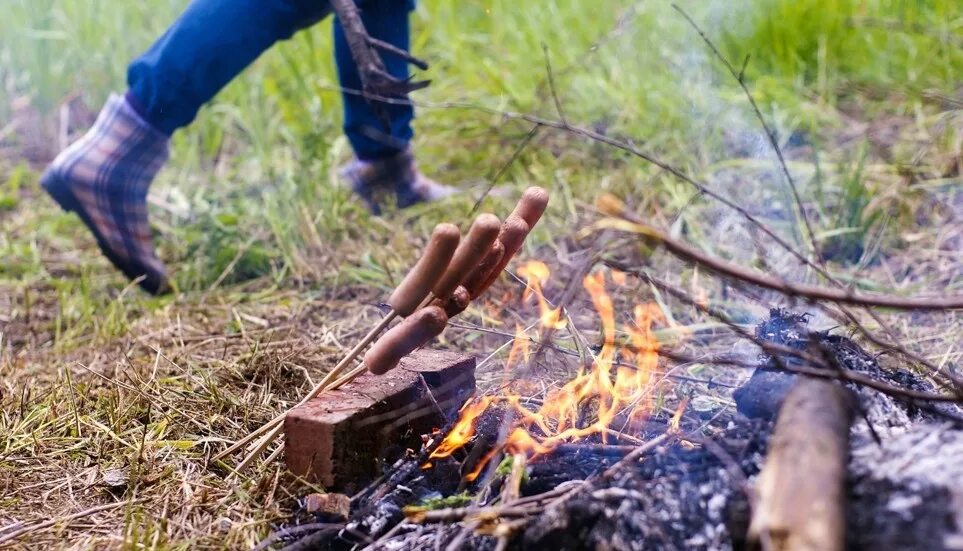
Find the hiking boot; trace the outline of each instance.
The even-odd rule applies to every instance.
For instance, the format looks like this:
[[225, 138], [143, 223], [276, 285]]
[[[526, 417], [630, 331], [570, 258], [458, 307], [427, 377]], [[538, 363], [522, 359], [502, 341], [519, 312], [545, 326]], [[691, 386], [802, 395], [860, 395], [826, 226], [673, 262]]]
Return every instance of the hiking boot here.
[[396, 198], [396, 203], [399, 208], [406, 208], [418, 203], [436, 201], [452, 195], [456, 192], [454, 188], [440, 184], [424, 176], [418, 169], [410, 147], [390, 157], [369, 161], [356, 159], [341, 168], [339, 174], [372, 213], [377, 215], [381, 213], [381, 196], [387, 193], [393, 193]]
[[140, 116], [123, 96], [112, 94], [101, 111], [93, 127], [79, 140], [60, 153], [41, 176], [41, 185], [65, 211], [76, 213], [93, 234], [101, 251], [115, 266], [149, 293], [158, 294], [168, 290], [165, 267], [155, 254], [148, 221], [147, 194], [152, 180], [168, 158], [168, 137], [154, 128]]

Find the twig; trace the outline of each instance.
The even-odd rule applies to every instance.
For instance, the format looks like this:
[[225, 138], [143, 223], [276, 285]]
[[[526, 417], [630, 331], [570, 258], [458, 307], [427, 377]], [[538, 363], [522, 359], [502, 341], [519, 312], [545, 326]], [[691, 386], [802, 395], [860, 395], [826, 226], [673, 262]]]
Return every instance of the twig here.
[[[715, 55], [726, 67], [742, 88], [774, 151], [793, 194], [797, 208], [806, 226], [813, 250], [815, 262], [824, 267], [814, 233], [800, 199], [798, 188], [788, 169], [786, 160], [773, 130], [769, 127], [745, 81], [744, 76], [749, 55], [745, 59], [742, 67], [737, 74], [734, 68], [705, 33], [683, 9], [673, 3], [674, 8], [688, 21]], [[860, 331], [866, 337], [876, 345], [895, 352], [929, 369], [936, 374], [942, 374], [954, 384], [957, 392], [963, 392], [963, 380], [950, 373], [943, 373], [931, 363], [896, 343], [889, 343], [881, 340], [865, 328], [847, 308], [841, 307], [843, 313]], [[869, 311], [870, 316], [893, 337], [892, 332], [875, 312]], [[845, 287], [834, 278], [827, 279], [838, 287]]]
[[307, 551], [317, 549], [321, 544], [334, 534], [339, 532], [344, 528], [341, 526], [334, 525], [321, 529], [282, 548], [281, 551]]
[[357, 95], [391, 104], [408, 105], [423, 108], [467, 109], [500, 116], [507, 119], [525, 121], [539, 126], [559, 130], [618, 149], [643, 160], [662, 169], [681, 181], [690, 185], [698, 190], [700, 194], [710, 197], [738, 214], [769, 237], [777, 244], [800, 262], [812, 268], [827, 279], [833, 279], [832, 275], [797, 250], [759, 219], [737, 203], [721, 195], [676, 167], [645, 151], [628, 142], [582, 127], [525, 113], [513, 112], [475, 104], [456, 102], [415, 102], [408, 99], [401, 99], [382, 96], [374, 96], [361, 90], [356, 90], [340, 87], [327, 87], [348, 94]]
[[548, 81], [550, 90], [556, 109], [558, 115], [563, 124], [568, 125], [557, 91], [548, 48], [548, 46], [543, 41], [542, 46], [545, 62]]
[[540, 126], [534, 125], [516, 147], [509, 158], [495, 173], [490, 180], [489, 185], [482, 194], [476, 201], [467, 216], [472, 217], [480, 208], [485, 199], [492, 191], [497, 183], [504, 174], [515, 162], [521, 154], [538, 133]]
[[407, 51], [382, 40], [370, 36], [366, 36], [366, 40], [371, 46], [401, 58], [422, 70], [429, 70], [429, 64], [423, 60], [412, 55]]
[[[522, 453], [513, 454], [511, 470], [505, 482], [502, 493], [502, 502], [507, 505], [518, 500], [522, 481], [526, 466], [526, 456]], [[510, 534], [502, 534], [498, 538], [495, 551], [504, 551], [508, 546], [510, 539]]]
[[[960, 397], [901, 388], [848, 369], [837, 370], [825, 364], [823, 360], [802, 351], [768, 342], [753, 335], [734, 323], [723, 313], [713, 308], [709, 308], [679, 289], [644, 272], [632, 269], [613, 262], [608, 262], [619, 269], [653, 284], [703, 312], [723, 322], [744, 338], [752, 342], [770, 354], [779, 369], [789, 372], [798, 373], [823, 378], [843, 380], [869, 387], [899, 399], [919, 400], [937, 402], [960, 403]], [[782, 354], [797, 358], [819, 367], [792, 365], [782, 360]], [[739, 365], [739, 362], [718, 362], [722, 364]], [[660, 352], [665, 355], [672, 357], [672, 353]]]
[[[250, 453], [243, 459], [229, 476], [229, 478], [234, 476], [242, 471], [261, 455], [266, 448], [278, 437], [283, 429], [283, 423], [286, 413], [280, 416], [270, 431], [265, 434]], [[319, 389], [315, 395], [319, 394], [321, 390], [335, 389], [353, 380], [366, 371], [366, 366], [362, 363], [351, 371], [329, 385]], [[271, 454], [271, 457], [277, 457], [281, 452], [284, 446], [283, 442], [276, 451]], [[299, 405], [303, 404], [313, 396], [309, 395]]]
[[661, 445], [671, 438], [673, 439], [678, 438], [677, 434], [664, 433], [656, 437], [637, 447], [631, 452], [603, 472], [600, 478], [602, 480], [609, 480], [623, 467], [638, 460], [642, 455]]
[[[963, 397], [963, 378], [949, 370], [943, 370], [925, 358], [909, 350], [898, 343], [885, 341], [878, 337], [863, 325], [853, 313], [840, 304], [840, 309], [846, 317], [864, 337], [877, 346], [900, 355], [912, 362], [919, 364], [931, 372], [934, 377], [948, 379], [954, 387], [948, 388]], [[867, 309], [870, 315], [894, 338], [898, 338], [876, 313], [871, 310]], [[947, 386], [944, 381], [936, 380], [942, 386]]]
[[[591, 270], [597, 260], [596, 256], [595, 247], [600, 241], [604, 240], [604, 233], [594, 243], [587, 256], [573, 271], [556, 305], [560, 312], [568, 318], [566, 310], [567, 306], [574, 298], [581, 285], [583, 279]], [[551, 325], [543, 325], [539, 330], [537, 345], [526, 368], [526, 372], [530, 373], [540, 360], [547, 348], [555, 348], [551, 341], [556, 329]]]
[[490, 521], [507, 518], [516, 519], [529, 519], [549, 508], [559, 506], [580, 490], [586, 488], [595, 482], [609, 480], [622, 468], [637, 461], [646, 453], [672, 439], [677, 439], [681, 435], [665, 433], [640, 445], [603, 472], [567, 487], [560, 487], [540, 495], [521, 498], [514, 502], [497, 506], [481, 507], [464, 507], [433, 510], [415, 509], [405, 511], [409, 521], [420, 523], [433, 523], [467, 521]]
[[[404, 97], [410, 92], [427, 86], [429, 81], [416, 82], [399, 80], [388, 73], [382, 60], [372, 46], [384, 49], [381, 41], [373, 42], [364, 25], [357, 6], [353, 0], [330, 0], [330, 4], [344, 30], [344, 34], [352, 57], [357, 67], [364, 90], [374, 95], [396, 96]], [[392, 53], [397, 54], [398, 49], [389, 45]], [[405, 53], [405, 59], [411, 61], [410, 54]], [[386, 113], [379, 113], [386, 116]]]
[[329, 530], [333, 528], [340, 530], [343, 526], [342, 524], [320, 523], [311, 523], [291, 527], [279, 530], [272, 533], [265, 539], [252, 549], [252, 551], [263, 551], [279, 540], [289, 537], [296, 536], [309, 532], [313, 533], [322, 530]]
[[[502, 336], [510, 340], [500, 348], [506, 347], [515, 338], [514, 334], [493, 329], [456, 323], [457, 322], [449, 322], [449, 326], [461, 329]], [[675, 374], [666, 374], [665, 378], [673, 380], [735, 388], [734, 386], [725, 383], [721, 383], [708, 379]], [[581, 357], [578, 351], [562, 347], [551, 342], [541, 341], [534, 338], [528, 337], [531, 342], [538, 346], [543, 346], [556, 352], [576, 358]], [[613, 367], [627, 367], [633, 369], [639, 368], [636, 364], [620, 361], [612, 361]], [[685, 362], [694, 363], [714, 363], [714, 360], [703, 360], [696, 358], [688, 358]]]
[[609, 224], [603, 221], [596, 225], [602, 228], [619, 229], [638, 234], [661, 244], [670, 252], [679, 257], [700, 265], [718, 274], [793, 296], [803, 297], [812, 300], [822, 300], [863, 306], [892, 308], [906, 310], [954, 310], [963, 309], [963, 296], [931, 297], [901, 297], [889, 295], [877, 295], [871, 296], [859, 295], [847, 289], [836, 289], [796, 283], [777, 279], [708, 255], [700, 250], [674, 238], [655, 228], [632, 220], [633, 217], [623, 217], [628, 221], [629, 225], [619, 223]]
[[[293, 407], [301, 406], [328, 388], [332, 383], [359, 354], [369, 344], [373, 341], [396, 316], [393, 310], [384, 316], [378, 324], [353, 348], [347, 354], [308, 394]], [[258, 428], [213, 457], [211, 461], [216, 461], [234, 452], [259, 436], [270, 431], [276, 436], [279, 432], [275, 429], [282, 424], [287, 412], [285, 411]]]

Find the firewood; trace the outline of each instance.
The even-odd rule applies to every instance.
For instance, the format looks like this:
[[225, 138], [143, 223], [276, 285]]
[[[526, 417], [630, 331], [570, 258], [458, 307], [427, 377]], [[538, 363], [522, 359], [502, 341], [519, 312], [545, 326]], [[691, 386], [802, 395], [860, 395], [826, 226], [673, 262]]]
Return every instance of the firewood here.
[[757, 498], [749, 528], [749, 537], [754, 544], [776, 551], [841, 551], [845, 544], [845, 482], [849, 448], [849, 431], [853, 418], [853, 398], [848, 390], [834, 382], [806, 377], [796, 382], [781, 406], [764, 465], [755, 485]]

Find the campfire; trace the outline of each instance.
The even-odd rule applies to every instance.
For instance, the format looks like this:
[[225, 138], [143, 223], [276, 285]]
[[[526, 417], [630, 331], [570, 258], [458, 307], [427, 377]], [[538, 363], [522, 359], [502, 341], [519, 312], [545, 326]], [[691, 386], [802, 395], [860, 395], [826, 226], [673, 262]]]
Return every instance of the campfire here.
[[[516, 252], [536, 219], [523, 201], [504, 224], [478, 217], [466, 242], [458, 245], [458, 232], [440, 225], [422, 258], [389, 299], [390, 312], [299, 406], [224, 452], [222, 456], [263, 435], [237, 469], [245, 467], [283, 428], [285, 461], [291, 472], [328, 490], [305, 497], [302, 511], [259, 546], [288, 545], [287, 549], [686, 549], [897, 549], [910, 540], [917, 548], [952, 548], [963, 520], [952, 511], [961, 469], [904, 470], [918, 452], [920, 439], [937, 439], [963, 452], [959, 403], [963, 385], [953, 371], [931, 369], [927, 377], [903, 368], [886, 368], [851, 338], [811, 328], [811, 315], [776, 307], [756, 326], [736, 322], [714, 304], [696, 271], [687, 290], [619, 260], [590, 254], [565, 275], [561, 293], [547, 263], [531, 259], [519, 262], [513, 272], [520, 286], [504, 290], [498, 305], [480, 298]], [[598, 205], [603, 217], [582, 234], [626, 235], [717, 275], [805, 299], [811, 307], [883, 306], [911, 310], [936, 308], [939, 299], [864, 295], [844, 289], [791, 285], [712, 258], [642, 222], [614, 197], [603, 196]], [[479, 363], [471, 355], [420, 349], [448, 325], [506, 341]], [[473, 302], [510, 332], [449, 322]], [[706, 344], [751, 342], [754, 353], [707, 353]], [[451, 261], [457, 276], [438, 278]], [[360, 366], [348, 367], [373, 342]], [[687, 308], [687, 324], [671, 306]], [[381, 336], [394, 316], [406, 317]], [[504, 362], [492, 361], [504, 349]]]
[[[600, 350], [590, 358], [590, 363], [559, 388], [551, 391], [538, 403], [534, 403], [522, 394], [537, 387], [537, 381], [528, 378], [512, 379], [515, 372], [529, 360], [531, 339], [521, 325], [517, 327], [513, 345], [505, 364], [506, 386], [494, 394], [480, 396], [464, 406], [456, 424], [431, 455], [431, 459], [445, 458], [460, 450], [476, 436], [476, 426], [482, 416], [491, 410], [498, 409], [503, 421], [502, 431], [507, 435], [480, 460], [466, 476], [466, 481], [474, 481], [493, 457], [504, 454], [530, 459], [549, 454], [560, 445], [588, 441], [639, 441], [634, 436], [650, 416], [656, 395], [670, 382], [658, 372], [658, 342], [653, 333], [653, 324], [665, 320], [657, 305], [650, 303], [635, 305], [634, 322], [623, 327], [628, 343], [617, 342], [615, 314], [611, 298], [606, 291], [606, 271], [599, 271], [583, 278], [583, 286], [590, 296], [600, 319], [602, 338]], [[567, 321], [559, 308], [553, 308], [544, 297], [541, 290], [550, 273], [546, 264], [531, 260], [517, 271], [527, 280], [523, 300], [537, 299], [541, 327], [548, 329], [563, 329]], [[676, 429], [685, 404], [681, 403], [674, 420]], [[624, 281], [624, 274], [616, 272], [615, 279]], [[626, 363], [617, 362], [617, 358], [626, 358]]]

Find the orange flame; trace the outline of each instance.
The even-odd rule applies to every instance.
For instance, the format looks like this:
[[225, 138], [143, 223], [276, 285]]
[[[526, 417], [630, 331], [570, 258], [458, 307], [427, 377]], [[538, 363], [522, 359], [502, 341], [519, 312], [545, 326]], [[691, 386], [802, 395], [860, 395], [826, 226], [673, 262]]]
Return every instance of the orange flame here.
[[529, 261], [518, 270], [518, 275], [526, 279], [526, 288], [523, 294], [523, 301], [528, 301], [533, 295], [537, 297], [541, 323], [545, 328], [561, 329], [565, 327], [566, 323], [560, 308], [552, 308], [543, 295], [542, 287], [549, 278], [550, 271], [547, 265], [538, 261]]
[[482, 397], [477, 400], [467, 402], [461, 410], [459, 420], [435, 451], [431, 454], [429, 458], [441, 458], [449, 456], [469, 442], [475, 436], [475, 426], [478, 418], [488, 407], [494, 397]]
[[674, 414], [669, 423], [669, 431], [675, 433], [679, 432], [680, 430], [681, 419], [689, 401], [689, 397], [685, 397], [679, 404]]
[[[596, 435], [606, 440], [616, 419], [624, 419], [631, 424], [643, 422], [653, 410], [653, 390], [660, 383], [658, 361], [659, 344], [652, 329], [656, 323], [666, 323], [662, 311], [654, 302], [634, 306], [632, 322], [623, 326], [628, 340], [622, 346], [617, 342], [615, 306], [606, 289], [606, 272], [600, 271], [584, 277], [583, 286], [589, 295], [600, 319], [602, 346], [590, 365], [581, 369], [564, 385], [547, 393], [537, 410], [526, 406], [522, 397], [512, 393], [482, 397], [471, 401], [463, 407], [459, 421], [430, 458], [447, 457], [470, 441], [474, 435], [477, 418], [495, 402], [503, 404], [513, 413], [514, 424], [500, 450], [493, 450], [465, 477], [473, 481], [491, 458], [499, 451], [535, 456], [547, 453], [560, 444]], [[542, 295], [542, 286], [549, 277], [548, 266], [535, 261], [526, 263], [519, 272], [529, 283], [522, 300], [528, 300], [534, 295], [538, 300], [543, 322], [554, 319], [545, 314], [552, 310]], [[511, 366], [522, 357], [527, 358], [529, 338], [519, 324], [516, 328], [515, 340], [506, 365]], [[623, 363], [615, 361], [620, 357], [631, 361]], [[620, 285], [621, 275], [612, 278]], [[560, 325], [548, 325], [557, 328], [565, 326], [563, 320]], [[682, 405], [677, 415], [681, 418]]]
[[524, 362], [528, 362], [530, 354], [529, 346], [530, 340], [524, 328], [521, 324], [516, 323], [516, 330], [512, 346], [505, 364], [506, 373], [514, 366], [518, 364], [520, 356]]

